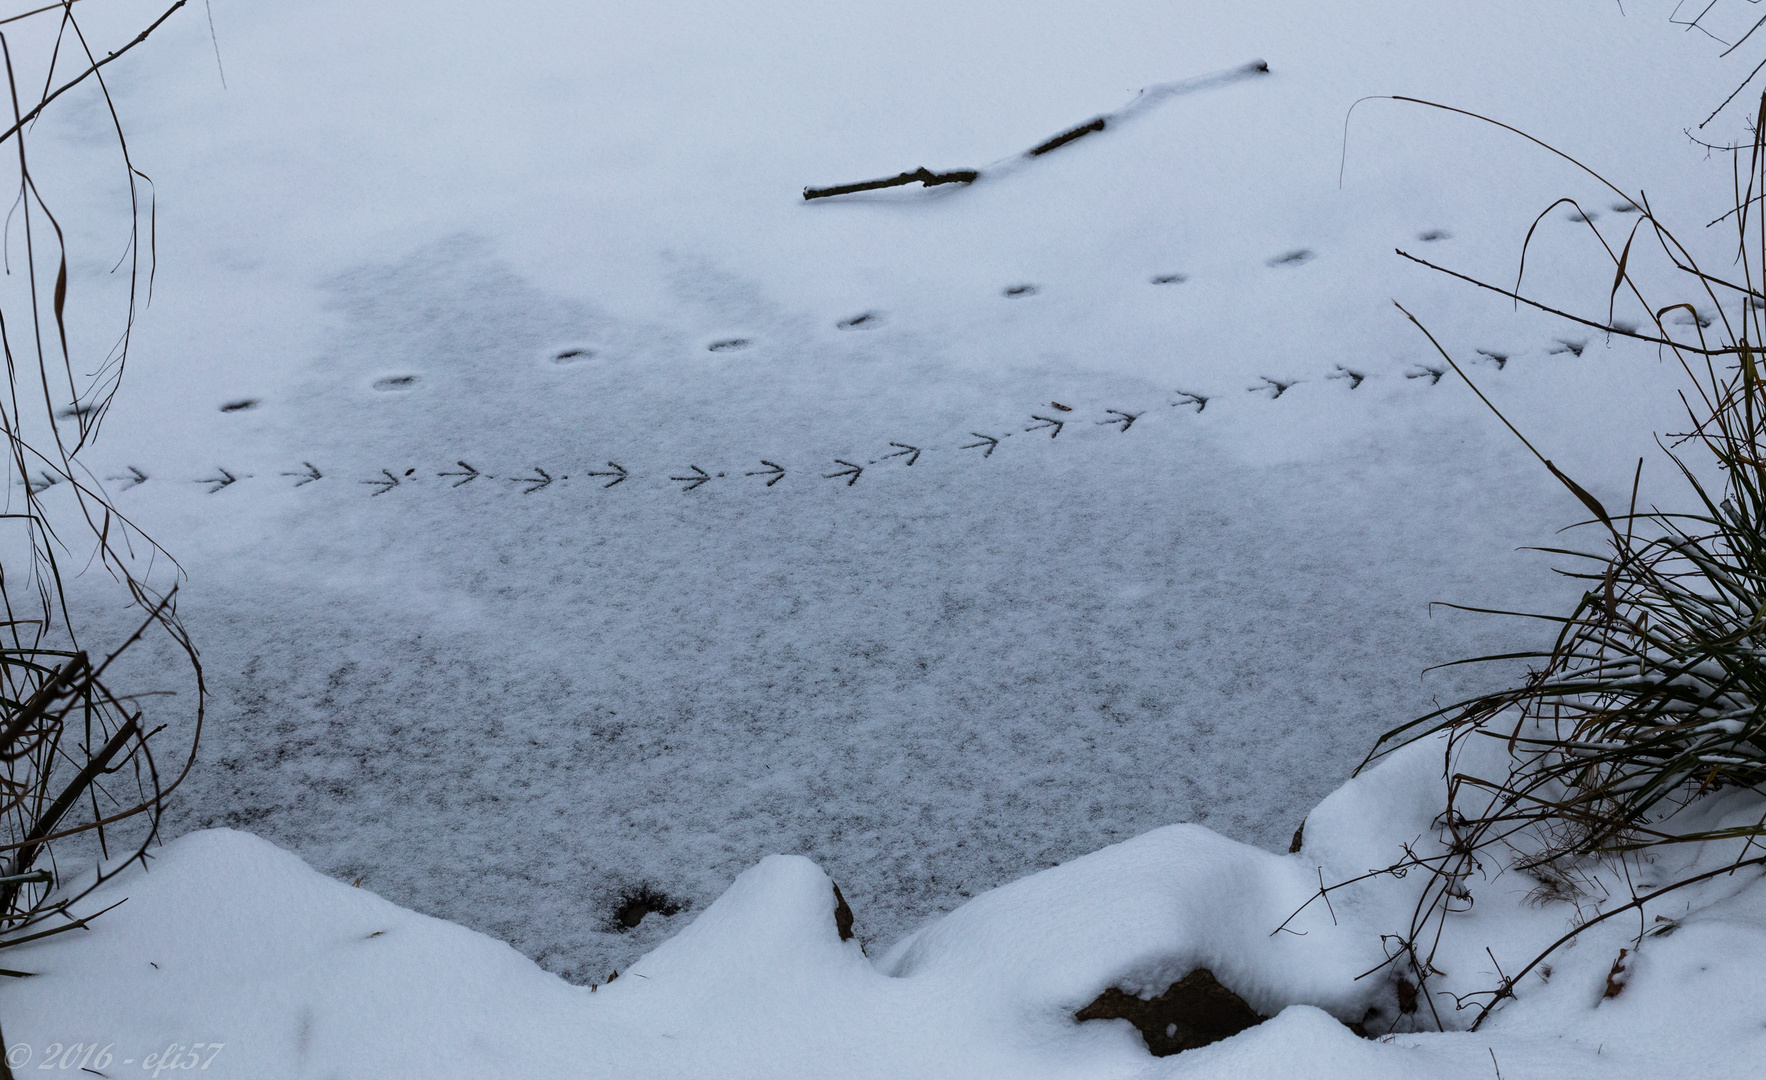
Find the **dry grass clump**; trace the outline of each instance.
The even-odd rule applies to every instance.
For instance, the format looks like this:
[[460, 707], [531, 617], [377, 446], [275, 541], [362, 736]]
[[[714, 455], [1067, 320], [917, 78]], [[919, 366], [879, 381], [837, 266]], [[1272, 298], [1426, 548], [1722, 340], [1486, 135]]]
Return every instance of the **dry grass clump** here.
[[[1388, 937], [1386, 976], [1426, 1004], [1436, 1026], [1446, 1026], [1427, 984], [1450, 915], [1471, 907], [1471, 881], [1506, 868], [1529, 873], [1540, 883], [1535, 899], [1577, 901], [1580, 915], [1570, 932], [1485, 992], [1457, 998], [1457, 1008], [1476, 1008], [1473, 1028], [1547, 957], [1587, 927], [1709, 878], [1766, 864], [1766, 731], [1766, 353], [1766, 101], [1762, 95], [1749, 142], [1725, 149], [1734, 156], [1734, 209], [1712, 224], [1735, 229], [1737, 259], [1725, 274], [1707, 273], [1640, 193], [1628, 194], [1562, 152], [1494, 120], [1434, 103], [1403, 99], [1499, 126], [1570, 162], [1639, 213], [1624, 237], [1603, 235], [1587, 214], [1580, 214], [1612, 276], [1608, 311], [1590, 317], [1548, 307], [1524, 294], [1521, 276], [1510, 289], [1461, 275], [1400, 251], [1400, 255], [1509, 298], [1614, 336], [1649, 342], [1685, 372], [1687, 429], [1658, 441], [1689, 493], [1681, 508], [1638, 507], [1635, 480], [1629, 507], [1616, 514], [1549, 461], [1485, 398], [1485, 402], [1591, 514], [1571, 531], [1589, 542], [1547, 550], [1570, 563], [1560, 571], [1588, 586], [1570, 613], [1500, 613], [1547, 621], [1558, 629], [1548, 649], [1461, 660], [1460, 664], [1525, 661], [1529, 672], [1519, 683], [1438, 710], [1382, 735], [1366, 763], [1418, 740], [1445, 734], [1447, 793], [1435, 843], [1372, 875], [1422, 874], [1423, 883], [1409, 928]], [[1583, 908], [1579, 903], [1598, 868], [1681, 844], [1740, 840], [1728, 861]], [[1646, 254], [1664, 258], [1688, 290], [1665, 305], [1650, 302], [1637, 274]], [[1457, 767], [1467, 739], [1495, 739], [1506, 748], [1507, 769], [1483, 776]], [[1726, 825], [1709, 827], [1710, 816], [1687, 812], [1728, 792]], [[1613, 318], [1621, 297], [1639, 306], [1649, 322], [1634, 328]], [[1405, 310], [1459, 376], [1466, 374], [1442, 345]], [[1742, 806], [1759, 816], [1735, 824]]]
[[[198, 656], [177, 618], [173, 592], [158, 593], [131, 573], [136, 555], [163, 554], [116, 509], [78, 455], [96, 437], [126, 363], [136, 313], [152, 280], [151, 186], [132, 158], [102, 70], [141, 43], [185, 2], [178, 0], [130, 40], [107, 47], [91, 44], [69, 0], [0, 20], [0, 58], [7, 74], [11, 117], [0, 124], [0, 172], [17, 190], [7, 229], [7, 275], [0, 282], [0, 348], [6, 361], [6, 393], [0, 397], [0, 439], [4, 439], [6, 502], [0, 525], [0, 950], [85, 926], [95, 913], [75, 914], [75, 906], [105, 879], [145, 855], [156, 838], [162, 801], [189, 771], [201, 725], [203, 696]], [[114, 316], [120, 332], [108, 354], [87, 359], [69, 344], [73, 310], [97, 323], [102, 317], [70, 300], [67, 237], [33, 175], [27, 142], [47, 106], [76, 87], [102, 100], [115, 124], [114, 139], [130, 209], [119, 273], [126, 268], [128, 288]], [[63, 566], [104, 572], [139, 613], [137, 630], [104, 654], [86, 651], [67, 599]], [[168, 692], [121, 693], [105, 684], [119, 656], [157, 636], [188, 663], [196, 694], [173, 703]], [[166, 767], [153, 754], [175, 722], [179, 741]], [[84, 874], [94, 861], [110, 861], [95, 874]], [[4, 968], [0, 975], [22, 977], [30, 973]]]

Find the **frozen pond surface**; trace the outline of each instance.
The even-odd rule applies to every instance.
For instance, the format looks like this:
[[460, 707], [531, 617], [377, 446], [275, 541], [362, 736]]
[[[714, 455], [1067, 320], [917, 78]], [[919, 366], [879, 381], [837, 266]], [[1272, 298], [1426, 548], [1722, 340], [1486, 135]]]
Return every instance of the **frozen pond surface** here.
[[[1700, 225], [1728, 180], [1659, 149], [1729, 77], [1659, 19], [1592, 6], [1351, 4], [1302, 14], [1280, 5], [967, 6], [603, 8], [302, 4], [269, 11], [215, 1], [225, 91], [201, 20], [181, 20], [118, 79], [137, 153], [158, 184], [161, 276], [122, 398], [92, 459], [129, 512], [177, 555], [215, 703], [201, 761], [167, 825], [245, 827], [399, 903], [494, 934], [576, 981], [596, 979], [659, 942], [768, 852], [810, 855], [840, 882], [868, 942], [884, 944], [978, 891], [1167, 823], [1191, 821], [1275, 850], [1383, 731], [1493, 676], [1419, 673], [1431, 663], [1534, 644], [1527, 628], [1427, 608], [1429, 601], [1552, 607], [1571, 594], [1518, 546], [1543, 542], [1577, 514], [1388, 303], [1401, 296], [1559, 462], [1611, 497], [1675, 409], [1656, 358], [1507, 308], [1393, 256], [1393, 247], [1503, 281], [1531, 218], [1559, 195], [1575, 194], [1609, 232], [1629, 227], [1611, 195], [1484, 127], [1390, 102], [1362, 105], [1344, 159], [1344, 112], [1360, 95], [1397, 90], [1482, 108], [1577, 147]], [[1172, 98], [1025, 165], [998, 162], [1157, 83], [1233, 68], [1258, 55], [1271, 73]], [[1558, 211], [1542, 226], [1530, 279], [1554, 301], [1604, 305], [1582, 225]], [[798, 190], [921, 166], [981, 168], [977, 184], [802, 203]], [[99, 168], [103, 114], [89, 101], [41, 151], [43, 171]], [[77, 262], [73, 296], [103, 296], [107, 260]], [[68, 216], [107, 244], [104, 212], [69, 195]], [[80, 592], [100, 623], [122, 623], [100, 583]], [[1676, 77], [1614, 81], [1615, 58]], [[627, 928], [635, 896], [662, 910]]]

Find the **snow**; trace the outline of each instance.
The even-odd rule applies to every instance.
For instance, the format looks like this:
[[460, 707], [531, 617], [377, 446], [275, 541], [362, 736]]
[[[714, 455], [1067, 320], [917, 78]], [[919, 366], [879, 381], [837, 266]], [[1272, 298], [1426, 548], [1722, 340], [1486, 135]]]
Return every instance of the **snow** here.
[[[123, 906], [51, 955], [91, 966], [5, 988], [8, 1039], [90, 1038], [30, 1003], [89, 1017], [130, 1045], [222, 1038], [240, 1075], [482, 1071], [739, 1072], [792, 1053], [804, 1073], [1295, 1075], [1490, 1075], [1485, 1045], [1410, 1036], [1370, 1046], [1312, 1007], [1355, 1018], [1339, 979], [1397, 918], [1384, 906], [1325, 940], [1265, 937], [1326, 873], [1360, 874], [1425, 828], [1433, 787], [1340, 785], [1380, 732], [1503, 676], [1431, 664], [1537, 645], [1529, 628], [1427, 606], [1559, 608], [1574, 594], [1527, 553], [1582, 512], [1451, 374], [1390, 300], [1415, 312], [1546, 455], [1615, 505], [1646, 454], [1645, 502], [1675, 491], [1651, 439], [1679, 424], [1676, 372], [1651, 352], [1521, 310], [1395, 257], [1393, 247], [1503, 283], [1528, 225], [1557, 196], [1575, 195], [1611, 241], [1634, 220], [1569, 164], [1459, 116], [1363, 96], [1395, 92], [1485, 111], [1578, 153], [1714, 252], [1730, 174], [1683, 137], [1746, 71], [1651, 3], [1052, 3], [245, 4], [213, 0], [213, 24], [186, 10], [108, 72], [156, 205], [158, 274], [121, 396], [88, 460], [124, 510], [180, 560], [182, 605], [215, 696], [200, 762], [167, 818], [173, 842]], [[34, 132], [34, 170], [72, 238], [71, 326], [87, 354], [109, 348], [122, 224], [101, 102], [74, 92]], [[1062, 1019], [1112, 979], [1157, 980], [1204, 960], [1278, 1018], [1230, 1042], [1151, 1064], [1133, 1035]], [[1601, 1026], [1668, 993], [1639, 986], [1592, 1012], [1555, 978], [1498, 1054], [1503, 1075], [1606, 1068], [1674, 1026]], [[1587, 228], [1557, 207], [1538, 228], [1526, 280], [1548, 302], [1605, 311]], [[1714, 974], [1695, 973], [1692, 927], [1650, 943], [1668, 982], [1707, 978], [1744, 1007], [1755, 909], [1740, 901]], [[803, 202], [800, 190], [921, 167], [984, 169], [977, 184]], [[214, 940], [167, 994], [145, 974], [98, 978], [129, 945], [171, 958], [187, 934]], [[521, 958], [582, 987], [653, 964], [718, 995], [648, 998], [635, 977], [584, 996]], [[827, 935], [823, 871], [841, 884], [875, 967]], [[96, 636], [133, 618], [96, 574], [72, 585]], [[144, 10], [122, 0], [83, 0], [95, 40], [127, 41]], [[1094, 115], [1134, 115], [1033, 162], [1012, 156]], [[1136, 95], [1258, 58], [1271, 72], [1174, 95]], [[683, 905], [627, 930], [613, 912], [643, 886]], [[1593, 934], [1575, 978], [1599, 986], [1619, 946]], [[143, 654], [132, 681], [160, 689], [171, 670]], [[688, 1016], [697, 1049], [653, 1055]], [[1273, 856], [1306, 817], [1305, 857]]]
[[[1375, 878], [1302, 910], [1282, 934], [1270, 931], [1303, 905], [1318, 885], [1400, 857], [1400, 845], [1433, 836], [1430, 792], [1439, 782], [1440, 744], [1413, 746], [1338, 790], [1309, 816], [1305, 851], [1279, 857], [1189, 824], [1164, 827], [982, 894], [875, 958], [837, 934], [831, 879], [804, 857], [773, 854], [749, 868], [676, 935], [602, 986], [571, 986], [493, 938], [423, 915], [321, 874], [260, 838], [226, 829], [189, 833], [102, 889], [92, 903], [129, 900], [84, 930], [8, 951], [34, 977], [0, 988], [15, 1066], [38, 1067], [101, 1033], [117, 1076], [152, 1071], [147, 1055], [203, 1057], [214, 1076], [546, 1076], [1481, 1077], [1609, 1077], [1746, 1074], [1766, 1043], [1757, 965], [1766, 957], [1766, 887], [1757, 874], [1698, 887], [1643, 909], [1646, 918], [1671, 910], [1674, 932], [1642, 938], [1620, 918], [1591, 927], [1554, 958], [1550, 982], [1532, 976], [1482, 1030], [1356, 1037], [1344, 1022], [1371, 1016], [1375, 1032], [1399, 1022], [1389, 980], [1354, 978], [1383, 959], [1380, 935], [1406, 917], [1420, 876]], [[1126, 1021], [1076, 1023], [1071, 1015], [1108, 985], [1153, 991], [1201, 964], [1273, 1019], [1222, 1043], [1155, 1060]], [[1450, 996], [1493, 986], [1491, 959], [1514, 968], [1569, 924], [1571, 903], [1529, 904], [1530, 880], [1511, 873], [1473, 882], [1476, 914], [1451, 921], [1441, 956], [1440, 1007], [1460, 1029]], [[1602, 997], [1618, 949], [1634, 951], [1623, 991]], [[1458, 764], [1478, 769], [1476, 747]]]
[[[618, 932], [606, 913], [645, 884], [699, 909], [770, 850], [815, 857], [870, 911], [876, 946], [987, 888], [1175, 820], [1275, 848], [1389, 725], [1474, 688], [1477, 673], [1415, 674], [1444, 659], [1526, 646], [1520, 629], [1428, 609], [1434, 599], [1519, 607], [1567, 594], [1514, 548], [1546, 539], [1575, 509], [1433, 359], [1387, 298], [1400, 295], [1468, 359], [1475, 357], [1488, 391], [1590, 488], [1611, 496], [1677, 406], [1654, 354], [1596, 341], [1574, 356], [1558, 323], [1502, 310], [1389, 254], [1401, 242], [1473, 271], [1509, 274], [1521, 224], [1572, 181], [1559, 165], [1469, 125], [1381, 101], [1358, 107], [1341, 190], [1344, 110], [1361, 94], [1393, 88], [1481, 106], [1569, 138], [1586, 131], [1664, 206], [1714, 195], [1696, 161], [1658, 149], [1720, 82], [1706, 55], [1652, 18], [1462, 5], [1419, 17], [1378, 4], [1344, 9], [911, 7], [476, 8], [234, 7], [214, 11], [228, 82], [222, 88], [203, 20], [174, 20], [119, 73], [135, 148], [156, 183], [161, 267], [128, 386], [92, 455], [99, 476], [149, 475], [116, 497], [189, 573], [182, 609], [202, 642], [217, 721], [171, 826], [247, 828], [400, 902], [492, 933], [582, 983], [659, 943], [673, 924]], [[1272, 73], [1160, 99], [1124, 123], [974, 185], [803, 203], [800, 188], [934, 164], [987, 166], [1158, 85], [1234, 68], [1259, 55]], [[1671, 91], [1613, 80], [1595, 44], [1688, 73]], [[110, 167], [74, 112], [41, 167]], [[1552, 218], [1534, 258], [1542, 288], [1564, 270], [1575, 226]], [[115, 207], [71, 202], [62, 215], [94, 230]], [[101, 626], [111, 599], [100, 581], [86, 602]]]

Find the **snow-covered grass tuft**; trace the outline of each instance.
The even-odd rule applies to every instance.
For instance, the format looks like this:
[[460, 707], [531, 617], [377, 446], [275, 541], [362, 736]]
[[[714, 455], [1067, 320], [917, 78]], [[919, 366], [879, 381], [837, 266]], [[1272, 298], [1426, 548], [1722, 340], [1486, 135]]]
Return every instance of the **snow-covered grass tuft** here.
[[[1471, 909], [1470, 878], [1503, 866], [1534, 876], [1539, 903], [1587, 896], [1594, 866], [1607, 865], [1657, 879], [1604, 900], [1518, 970], [1500, 972], [1496, 987], [1478, 1000], [1475, 1026], [1554, 951], [1593, 923], [1641, 910], [1650, 899], [1766, 862], [1758, 846], [1766, 834], [1766, 589], [1766, 365], [1759, 350], [1766, 328], [1759, 305], [1766, 276], [1766, 237], [1755, 205], [1766, 186], [1766, 98], [1762, 95], [1752, 146], [1735, 147], [1737, 192], [1731, 219], [1737, 238], [1736, 272], [1708, 274], [1639, 193], [1634, 198], [1586, 169], [1640, 214], [1609, 239], [1578, 209], [1613, 272], [1606, 313], [1594, 319], [1563, 312], [1564, 318], [1655, 344], [1678, 360], [1691, 383], [1681, 394], [1691, 426], [1662, 447], [1692, 497], [1687, 510], [1637, 506], [1636, 480], [1628, 509], [1616, 514], [1516, 434], [1593, 516], [1577, 528], [1598, 530], [1598, 545], [1542, 549], [1575, 561], [1563, 574], [1588, 584], [1570, 615], [1526, 615], [1559, 627], [1550, 649], [1475, 658], [1461, 663], [1528, 661], [1529, 673], [1516, 684], [1436, 711], [1383, 735], [1372, 757], [1425, 738], [1446, 734], [1446, 793], [1434, 847], [1411, 849], [1387, 873], [1424, 869], [1424, 886], [1407, 930], [1393, 937], [1388, 960], [1419, 988], [1440, 972], [1434, 958], [1451, 915]], [[1645, 874], [1636, 854], [1711, 840], [1733, 854], [1711, 864], [1708, 851], [1671, 874]], [[1645, 251], [1659, 254], [1692, 292], [1658, 306], [1642, 266]], [[1507, 755], [1495, 768], [1468, 769], [1458, 753], [1472, 739], [1499, 741]], [[1613, 317], [1622, 300], [1635, 303], [1650, 323], [1641, 330]], [[1523, 303], [1545, 308], [1523, 292], [1525, 245], [1514, 290], [1478, 283]], [[1451, 355], [1429, 334], [1444, 361], [1466, 377]]]

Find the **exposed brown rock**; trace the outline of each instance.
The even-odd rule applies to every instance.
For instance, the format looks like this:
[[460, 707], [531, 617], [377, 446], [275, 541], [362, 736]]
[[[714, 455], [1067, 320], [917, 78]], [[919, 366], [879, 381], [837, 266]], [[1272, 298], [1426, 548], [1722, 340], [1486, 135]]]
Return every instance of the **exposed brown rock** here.
[[1113, 987], [1106, 990], [1093, 1002], [1076, 1013], [1076, 1020], [1126, 1019], [1141, 1031], [1150, 1052], [1155, 1056], [1165, 1056], [1201, 1047], [1231, 1036], [1268, 1019], [1254, 1012], [1239, 996], [1219, 983], [1209, 969], [1197, 968], [1172, 985], [1162, 994], [1148, 1001]]

